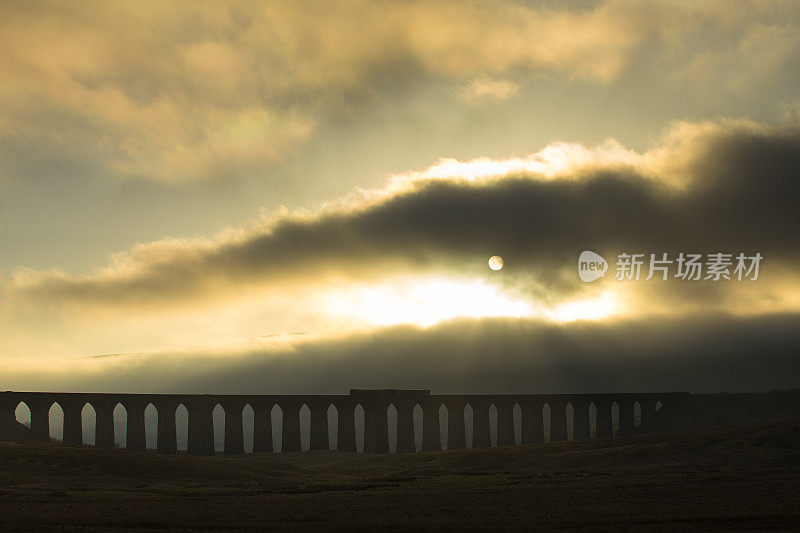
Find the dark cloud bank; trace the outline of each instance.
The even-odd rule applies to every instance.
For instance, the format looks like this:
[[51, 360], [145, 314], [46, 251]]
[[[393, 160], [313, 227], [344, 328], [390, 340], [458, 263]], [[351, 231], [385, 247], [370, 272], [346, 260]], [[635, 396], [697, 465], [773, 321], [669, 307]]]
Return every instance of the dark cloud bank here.
[[103, 373], [77, 374], [65, 379], [60, 373], [53, 379], [45, 373], [19, 381], [23, 388], [41, 388], [56, 381], [66, 390], [131, 392], [298, 393], [345, 393], [351, 387], [427, 387], [439, 393], [520, 393], [685, 390], [694, 392], [747, 391], [797, 387], [800, 383], [800, 315], [786, 314], [744, 319], [730, 316], [649, 319], [609, 323], [584, 322], [562, 325], [522, 319], [456, 320], [426, 329], [393, 327], [338, 340], [299, 343], [294, 352], [275, 354], [256, 353], [227, 357], [177, 356], [173, 354], [120, 357], [103, 365]]
[[[800, 221], [797, 200], [800, 189], [800, 128], [724, 122], [707, 132], [690, 132], [688, 139], [665, 147], [659, 165], [592, 165], [553, 180], [534, 179], [524, 174], [475, 183], [459, 180], [437, 180], [417, 182], [411, 189], [366, 206], [334, 210], [310, 218], [284, 217], [265, 230], [208, 246], [169, 246], [133, 254], [128, 271], [81, 278], [45, 273], [22, 285], [10, 284], [10, 294], [23, 294], [42, 300], [100, 301], [108, 303], [180, 301], [227, 286], [235, 288], [253, 282], [308, 281], [323, 273], [359, 279], [377, 279], [390, 273], [428, 270], [463, 271], [483, 265], [487, 256], [499, 251], [506, 260], [508, 276], [533, 274], [553, 291], [574, 290], [578, 284], [573, 269], [579, 251], [589, 249], [612, 255], [621, 252], [761, 252], [772, 265], [785, 265], [797, 262]], [[563, 268], [569, 267], [571, 276], [565, 281]], [[669, 174], [662, 169], [672, 164]]]
[[[114, 302], [181, 299], [221, 280], [236, 284], [296, 277], [300, 280], [329, 271], [352, 277], [381, 277], [395, 268], [401, 272], [439, 268], [457, 272], [477, 257], [483, 270], [488, 252], [503, 251], [509, 274], [535, 272], [549, 292], [568, 292], [578, 285], [573, 264], [580, 250], [761, 252], [766, 257], [760, 282], [769, 283], [767, 265], [798, 266], [800, 129], [736, 124], [717, 127], [666, 150], [666, 160], [675, 159], [675, 183], [649, 175], [655, 168], [593, 166], [564, 179], [544, 180], [517, 175], [478, 184], [447, 180], [426, 182], [370, 206], [329, 212], [311, 219], [283, 218], [266, 232], [199, 249], [180, 249], [157, 260], [140, 261], [130, 273], [80, 279], [48, 275], [18, 290], [45, 300], [49, 298]], [[352, 387], [428, 387], [438, 392], [569, 392], [632, 390], [747, 391], [800, 386], [800, 316], [791, 313], [763, 314], [744, 318], [703, 307], [730, 285], [718, 284], [709, 289], [677, 280], [676, 298], [695, 298], [695, 314], [650, 316], [622, 321], [578, 322], [562, 325], [522, 319], [457, 320], [427, 329], [394, 327], [335, 341], [300, 342], [294, 352], [216, 357], [167, 355], [116, 358], [102, 365], [102, 373], [48, 376], [7, 377], [11, 387], [86, 390], [241, 393], [341, 393]], [[786, 291], [797, 290], [790, 275]], [[571, 277], [565, 281], [561, 272], [568, 266]]]

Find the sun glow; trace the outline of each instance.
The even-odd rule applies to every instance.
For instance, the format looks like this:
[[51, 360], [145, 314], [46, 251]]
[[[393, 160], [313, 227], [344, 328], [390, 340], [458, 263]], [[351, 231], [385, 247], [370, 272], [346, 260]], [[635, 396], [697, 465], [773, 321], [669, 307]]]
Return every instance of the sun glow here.
[[635, 152], [626, 148], [615, 139], [609, 139], [591, 149], [578, 143], [554, 142], [537, 152], [527, 156], [498, 160], [485, 157], [462, 161], [452, 158], [442, 158], [426, 169], [399, 174], [391, 176], [390, 183], [396, 184], [433, 179], [459, 179], [467, 181], [484, 181], [514, 174], [528, 174], [541, 178], [553, 178], [570, 170], [598, 164], [620, 164], [627, 165], [634, 164], [641, 156]]
[[534, 310], [528, 302], [505, 295], [496, 287], [481, 280], [458, 280], [435, 278], [422, 279], [405, 279], [377, 285], [359, 285], [333, 294], [327, 304], [327, 311], [337, 315], [348, 315], [373, 325], [386, 325], [406, 323], [427, 326], [455, 317], [519, 317], [530, 316]]
[[539, 318], [560, 323], [578, 320], [600, 320], [617, 313], [616, 301], [609, 293], [598, 298], [568, 302], [552, 307], [529, 301], [523, 297], [507, 294], [499, 287], [480, 279], [409, 278], [389, 281], [376, 285], [362, 285], [352, 286], [330, 293], [324, 300], [323, 306], [326, 312], [340, 318], [348, 317], [366, 324], [382, 326], [400, 324], [413, 324], [425, 327], [450, 319], [460, 317], [482, 318], [501, 317]]
[[556, 307], [550, 314], [553, 320], [559, 322], [569, 322], [577, 320], [599, 320], [607, 318], [617, 313], [618, 307], [616, 300], [610, 293], [606, 293], [597, 298], [567, 302]]

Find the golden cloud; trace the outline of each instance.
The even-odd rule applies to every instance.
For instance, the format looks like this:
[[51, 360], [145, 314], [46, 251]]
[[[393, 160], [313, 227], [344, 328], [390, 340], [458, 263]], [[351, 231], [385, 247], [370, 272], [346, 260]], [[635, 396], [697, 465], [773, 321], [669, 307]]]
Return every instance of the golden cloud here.
[[[26, 176], [43, 158], [55, 165], [75, 160], [116, 178], [132, 177], [171, 182], [255, 174], [309, 138], [329, 111], [340, 108], [344, 101], [370, 100], [381, 76], [403, 66], [418, 75], [455, 81], [476, 80], [465, 89], [469, 100], [479, 97], [508, 98], [518, 86], [501, 78], [510, 71], [610, 83], [618, 79], [639, 55], [650, 58], [654, 68], [676, 78], [697, 76], [691, 73], [764, 77], [764, 69], [777, 70], [797, 54], [800, 14], [794, 3], [750, 2], [731, 10], [727, 3], [677, 4], [637, 4], [615, 1], [601, 2], [591, 8], [547, 8], [500, 0], [485, 2], [375, 2], [352, 0], [344, 2], [247, 2], [165, 4], [161, 2], [2, 3], [0, 15], [0, 137], [8, 147], [0, 156], [0, 175]], [[715, 34], [721, 44], [713, 47], [697, 36], [701, 26], [703, 35]]]
[[442, 272], [463, 276], [485, 266], [485, 253], [496, 249], [547, 283], [549, 296], [567, 296], [576, 290], [574, 276], [563, 279], [565, 264], [572, 270], [573, 256], [588, 245], [599, 248], [644, 247], [658, 251], [731, 247], [739, 251], [768, 251], [776, 263], [794, 261], [796, 251], [784, 237], [798, 225], [792, 194], [800, 134], [798, 127], [726, 120], [721, 122], [678, 123], [659, 145], [640, 155], [611, 140], [595, 148], [559, 142], [527, 157], [505, 160], [441, 161], [426, 170], [391, 177], [385, 189], [361, 191], [317, 211], [283, 212], [244, 228], [206, 239], [170, 239], [142, 244], [114, 256], [108, 266], [83, 277], [57, 271], [20, 270], [2, 284], [7, 300], [39, 305], [167, 306], [241, 294], [259, 288], [284, 288], [297, 285], [321, 286], [351, 281], [378, 281], [394, 275], [415, 275]]

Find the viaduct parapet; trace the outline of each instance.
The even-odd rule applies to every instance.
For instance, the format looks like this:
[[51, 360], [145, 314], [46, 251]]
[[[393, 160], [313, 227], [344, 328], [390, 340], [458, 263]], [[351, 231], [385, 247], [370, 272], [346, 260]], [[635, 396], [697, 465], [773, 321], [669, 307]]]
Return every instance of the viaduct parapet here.
[[[63, 443], [77, 445], [83, 444], [82, 413], [87, 403], [95, 410], [95, 447], [115, 448], [114, 411], [120, 404], [127, 413], [126, 448], [132, 450], [146, 449], [145, 411], [151, 404], [158, 413], [156, 450], [162, 453], [177, 454], [176, 410], [182, 405], [188, 412], [188, 454], [211, 455], [215, 453], [213, 411], [219, 405], [225, 411], [224, 453], [244, 454], [243, 410], [249, 405], [253, 411], [253, 452], [273, 452], [272, 412], [277, 405], [281, 414], [280, 452], [301, 452], [301, 410], [305, 405], [310, 412], [310, 450], [356, 451], [356, 410], [360, 405], [364, 418], [363, 452], [386, 453], [390, 452], [388, 412], [391, 405], [396, 411], [396, 451], [403, 454], [417, 451], [413, 413], [418, 406], [422, 412], [422, 451], [438, 451], [442, 449], [440, 434], [447, 434], [447, 449], [467, 448], [466, 406], [471, 406], [471, 440], [473, 448], [491, 447], [490, 409], [496, 410], [496, 444], [500, 446], [516, 445], [514, 410], [520, 412], [521, 444], [545, 442], [545, 405], [549, 410], [549, 441], [565, 441], [570, 433], [573, 439], [604, 438], [654, 431], [658, 416], [669, 426], [680, 426], [690, 394], [681, 392], [653, 393], [467, 395], [432, 395], [429, 390], [384, 389], [372, 390], [354, 389], [347, 395], [231, 395], [16, 392], [0, 392], [0, 415], [10, 428], [19, 404], [26, 404], [31, 414], [29, 440], [49, 441], [51, 407], [57, 403], [64, 413]], [[330, 432], [328, 412], [331, 406], [337, 410], [336, 446], [329, 445]], [[440, 426], [440, 412], [443, 405], [448, 412], [446, 429]], [[674, 429], [661, 423], [659, 429]], [[568, 424], [568, 405], [572, 410]], [[618, 420], [616, 433], [613, 420]]]

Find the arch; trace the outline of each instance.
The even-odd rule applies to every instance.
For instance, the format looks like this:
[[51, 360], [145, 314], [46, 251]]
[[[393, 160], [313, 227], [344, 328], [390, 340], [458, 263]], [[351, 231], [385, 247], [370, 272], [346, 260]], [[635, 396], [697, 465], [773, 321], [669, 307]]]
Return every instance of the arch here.
[[328, 442], [330, 450], [336, 450], [338, 442], [338, 430], [339, 410], [332, 402], [327, 409], [328, 431]]
[[565, 407], [565, 411], [567, 430], [567, 440], [574, 440], [575, 430], [575, 410], [573, 405], [571, 401], [567, 401]]
[[490, 445], [494, 447], [498, 445], [497, 432], [497, 408], [493, 402], [490, 404], [488, 409], [489, 413], [490, 441]]
[[149, 403], [145, 408], [144, 413], [145, 435], [146, 449], [156, 449], [157, 447], [158, 411], [154, 403]]
[[62, 406], [57, 402], [53, 402], [48, 410], [49, 414], [49, 435], [51, 439], [63, 441], [64, 412]]
[[546, 443], [550, 442], [551, 440], [551, 409], [549, 402], [545, 401], [542, 407], [542, 414], [544, 439]]
[[464, 408], [463, 414], [465, 418], [466, 444], [467, 449], [473, 448], [474, 414], [474, 410], [471, 404], [467, 402]]
[[640, 433], [642, 428], [642, 407], [638, 400], [635, 400], [633, 405], [634, 425], [634, 433]]
[[118, 402], [114, 407], [112, 412], [114, 432], [114, 440], [116, 448], [126, 448], [127, 442], [127, 425], [128, 415], [127, 410], [121, 402]]
[[512, 408], [512, 415], [514, 430], [514, 441], [515, 445], [520, 445], [522, 441], [522, 411], [521, 407], [519, 403], [515, 402]]
[[96, 441], [96, 411], [94, 407], [91, 403], [87, 402], [83, 406], [81, 410], [82, 443], [86, 445], [95, 445]]
[[176, 440], [176, 444], [177, 450], [188, 451], [188, 446], [189, 415], [188, 410], [184, 403], [180, 403], [175, 410]]
[[282, 441], [283, 419], [283, 411], [279, 404], [275, 403], [272, 408], [270, 415], [272, 430], [273, 448], [274, 452], [282, 452]]
[[30, 408], [24, 401], [20, 401], [17, 405], [14, 412], [16, 421], [30, 428], [31, 426], [31, 412]]
[[611, 406], [612, 426], [612, 432], [613, 436], [618, 436], [620, 432], [620, 408], [617, 402], [613, 401]]
[[246, 403], [242, 410], [242, 424], [243, 428], [244, 450], [245, 454], [253, 453], [254, 441], [255, 412], [250, 403]]
[[597, 407], [593, 401], [589, 403], [588, 411], [589, 409], [590, 431], [590, 438], [597, 438]]
[[397, 417], [398, 413], [397, 408], [393, 403], [390, 403], [386, 411], [389, 446], [389, 453], [393, 454], [397, 454]]
[[221, 404], [217, 403], [212, 410], [212, 418], [214, 441], [214, 452], [220, 452], [224, 451], [225, 443], [225, 423], [226, 413]]
[[356, 453], [364, 453], [364, 438], [365, 416], [365, 411], [362, 405], [359, 402], [354, 409], [355, 430], [356, 436]]
[[414, 433], [415, 439], [415, 451], [421, 451], [422, 447], [423, 423], [423, 409], [419, 403], [416, 403], [413, 408]]

